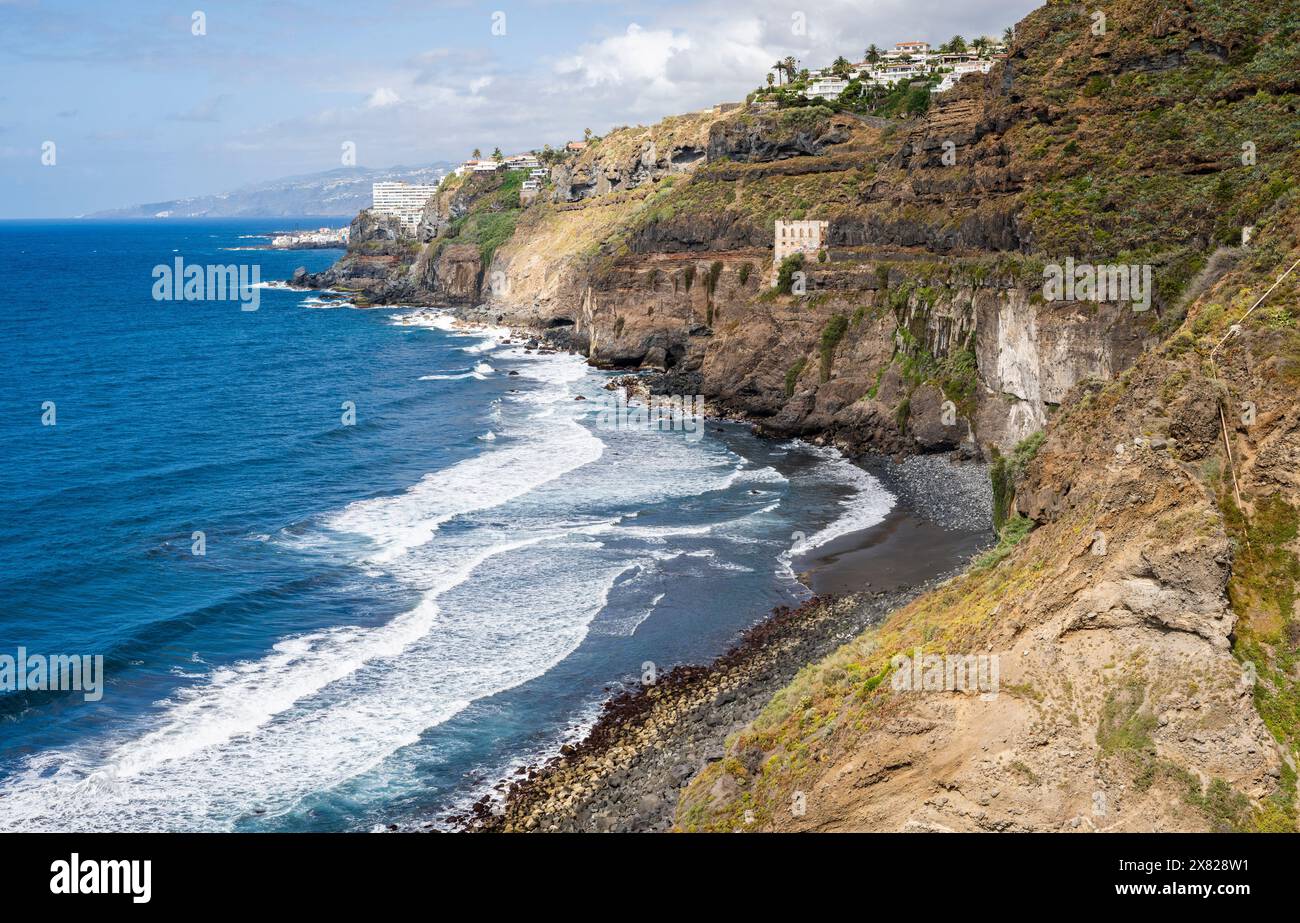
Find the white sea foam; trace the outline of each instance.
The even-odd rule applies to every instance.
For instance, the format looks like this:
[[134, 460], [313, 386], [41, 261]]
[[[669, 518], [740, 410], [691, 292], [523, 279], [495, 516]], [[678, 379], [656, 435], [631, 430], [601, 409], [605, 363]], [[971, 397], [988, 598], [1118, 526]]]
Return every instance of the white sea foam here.
[[399, 495], [354, 502], [327, 521], [332, 530], [365, 536], [373, 545], [366, 559], [384, 564], [430, 541], [440, 526], [458, 515], [499, 506], [600, 457], [604, 445], [581, 426], [571, 421], [546, 429], [519, 443], [489, 451], [423, 477], [420, 482]]
[[[419, 605], [377, 627], [346, 626], [285, 638], [262, 658], [216, 669], [164, 704], [154, 727], [116, 741], [97, 754], [87, 751], [38, 754], [0, 786], [0, 825], [15, 829], [229, 829], [250, 812], [272, 816], [292, 809], [302, 798], [363, 775], [428, 728], [449, 719], [477, 698], [497, 693], [544, 672], [576, 648], [625, 564], [563, 569], [540, 580], [518, 580], [507, 586], [479, 586], [494, 575], [486, 561], [517, 555], [543, 542], [552, 550], [564, 537], [555, 527], [522, 535], [478, 529], [425, 551], [422, 547], [452, 517], [498, 507], [599, 458], [604, 444], [574, 420], [567, 383], [583, 375], [553, 361], [531, 375], [547, 384], [540, 390], [558, 411], [545, 425], [516, 424], [517, 445], [484, 453], [430, 474], [402, 494], [355, 502], [325, 521], [330, 531], [360, 534], [369, 540], [358, 562], [368, 573], [378, 564], [421, 594]], [[469, 581], [476, 590], [445, 608], [442, 599]], [[492, 615], [486, 620], [478, 607], [491, 599]]]
[[316, 297], [309, 297], [300, 302], [301, 307], [312, 309], [353, 308], [357, 307], [354, 303], [341, 300], [324, 299]]
[[99, 761], [88, 760], [83, 753], [41, 753], [0, 786], [0, 816], [8, 830], [228, 829], [252, 813], [273, 816], [292, 809], [303, 797], [358, 777], [418, 738], [421, 732], [451, 718], [474, 699], [498, 693], [544, 672], [576, 648], [624, 567], [593, 568], [578, 576], [587, 592], [578, 595], [572, 582], [548, 581], [501, 594], [494, 601], [493, 621], [485, 625], [476, 607], [454, 606], [443, 612], [437, 600], [467, 581], [491, 558], [516, 553], [559, 536], [542, 532], [527, 539], [497, 543], [454, 565], [448, 564], [416, 608], [380, 627], [332, 629], [282, 641], [268, 657], [217, 670], [206, 681], [167, 703], [158, 729], [116, 745]]
[[272, 280], [253, 283], [250, 287], [256, 288], [285, 290], [289, 291], [300, 292], [314, 291], [329, 292], [333, 290], [318, 290], [303, 286], [296, 286], [288, 282], [280, 280]]
[[820, 482], [837, 482], [854, 490], [853, 494], [841, 501], [842, 514], [818, 531], [798, 541], [786, 553], [785, 557], [790, 558], [806, 554], [842, 536], [861, 531], [882, 522], [893, 507], [895, 499], [873, 475], [854, 464], [833, 448], [813, 446], [796, 440], [794, 444], [803, 450], [820, 457], [822, 461], [813, 471]]
[[[611, 479], [618, 471], [603, 442], [579, 422], [589, 411], [570, 387], [589, 374], [579, 358], [557, 354], [528, 357], [518, 371], [537, 386], [504, 397], [492, 410], [492, 432], [506, 438], [483, 446], [480, 454], [430, 473], [400, 494], [355, 501], [294, 540], [299, 548], [319, 542], [355, 561], [358, 574], [395, 579], [419, 602], [380, 626], [349, 625], [283, 638], [261, 657], [212, 670], [166, 701], [138, 727], [98, 746], [37, 753], [0, 784], [0, 829], [230, 829], [243, 820], [297, 811], [316, 793], [337, 790], [362, 801], [372, 785], [381, 801], [387, 784], [410, 784], [400, 776], [401, 750], [475, 701], [534, 679], [575, 651], [631, 570], [655, 569], [655, 562], [690, 552], [718, 566], [716, 555], [673, 550], [671, 538], [696, 539], [722, 530], [740, 535], [778, 502], [714, 523], [646, 525], [634, 510], [742, 484], [780, 485], [785, 479], [771, 468], [736, 468], [736, 457], [720, 445], [665, 438], [618, 449], [633, 459], [632, 477]], [[659, 574], [633, 590], [632, 611], [597, 630], [631, 636], [664, 599]], [[637, 543], [634, 563], [601, 544], [611, 534]], [[445, 316], [421, 313], [419, 322], [471, 337]]]
[[667, 594], [662, 592], [655, 595], [646, 607], [623, 616], [615, 618], [604, 618], [597, 621], [591, 626], [592, 633], [619, 637], [632, 637], [641, 625], [653, 615], [658, 606]]

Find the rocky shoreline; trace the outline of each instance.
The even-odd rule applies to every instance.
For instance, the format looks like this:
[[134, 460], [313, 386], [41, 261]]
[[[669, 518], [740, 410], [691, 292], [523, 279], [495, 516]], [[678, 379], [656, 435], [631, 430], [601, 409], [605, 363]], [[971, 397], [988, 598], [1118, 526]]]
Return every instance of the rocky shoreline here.
[[540, 766], [521, 767], [500, 798], [485, 795], [468, 810], [443, 819], [451, 829], [464, 832], [664, 832], [672, 830], [679, 793], [704, 765], [724, 759], [726, 737], [749, 724], [772, 698], [807, 664], [819, 660], [944, 578], [938, 577], [921, 585], [898, 590], [839, 597], [814, 597], [796, 608], [778, 607], [768, 618], [744, 632], [735, 646], [706, 666], [684, 665], [610, 699], [587, 736]]

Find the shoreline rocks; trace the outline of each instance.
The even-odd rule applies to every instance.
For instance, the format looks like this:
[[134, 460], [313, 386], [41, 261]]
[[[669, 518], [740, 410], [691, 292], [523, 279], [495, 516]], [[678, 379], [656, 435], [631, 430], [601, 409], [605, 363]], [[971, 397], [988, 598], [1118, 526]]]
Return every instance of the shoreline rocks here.
[[467, 832], [665, 832], [672, 828], [679, 793], [702, 766], [723, 759], [726, 736], [751, 722], [779, 689], [786, 685], [802, 667], [829, 653], [923, 591], [921, 586], [893, 592], [810, 599], [798, 607], [777, 607], [770, 616], [744, 632], [737, 643], [707, 666], [677, 666], [648, 683], [614, 694], [584, 740], [568, 745], [542, 766], [516, 769], [500, 801], [486, 795], [467, 810], [444, 818], [452, 829]]

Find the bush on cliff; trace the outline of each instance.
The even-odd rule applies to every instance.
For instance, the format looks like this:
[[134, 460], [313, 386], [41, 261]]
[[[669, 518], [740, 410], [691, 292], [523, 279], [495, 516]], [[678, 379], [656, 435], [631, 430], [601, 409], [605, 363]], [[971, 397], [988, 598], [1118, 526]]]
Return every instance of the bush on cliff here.
[[792, 292], [794, 274], [802, 269], [804, 262], [803, 254], [795, 253], [784, 258], [779, 266], [776, 289], [778, 293], [788, 295]]
[[1040, 430], [1020, 441], [1009, 455], [1003, 455], [995, 450], [990, 472], [993, 492], [993, 523], [995, 531], [1001, 533], [1012, 516], [1011, 505], [1015, 496], [1016, 485], [1029, 463], [1033, 460], [1046, 437], [1045, 432]]
[[848, 320], [843, 314], [836, 314], [827, 323], [822, 332], [819, 346], [820, 362], [820, 372], [821, 382], [829, 381], [834, 351], [845, 334], [848, 328]]

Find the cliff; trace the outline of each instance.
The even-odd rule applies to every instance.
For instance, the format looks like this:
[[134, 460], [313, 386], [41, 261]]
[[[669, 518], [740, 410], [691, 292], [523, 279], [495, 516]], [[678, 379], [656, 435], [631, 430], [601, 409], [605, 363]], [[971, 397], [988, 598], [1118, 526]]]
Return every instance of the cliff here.
[[[1280, 139], [1295, 128], [1295, 9], [1281, 3], [1228, 8], [1109, 4], [1106, 8], [1118, 39], [1080, 51], [1060, 36], [1074, 9], [1049, 5], [1022, 22], [1010, 62], [990, 79], [1012, 98], [1048, 105], [1047, 77], [1062, 70], [1076, 75], [1088, 108], [1118, 86], [1127, 115], [1112, 129], [1089, 117], [1090, 187], [1106, 152], [1126, 166], [1098, 194], [1123, 208], [1122, 216], [1086, 211], [1059, 225], [1023, 207], [1016, 223], [1020, 237], [1081, 248], [1123, 236], [1122, 247], [1139, 247], [1144, 226], [1191, 253], [1232, 238], [1237, 223], [1259, 225], [1250, 247], [1217, 249], [1177, 301], [1170, 286], [1157, 342], [1108, 383], [1100, 376], [1067, 389], [1045, 432], [999, 465], [1007, 522], [1000, 546], [961, 577], [913, 602], [802, 674], [686, 789], [676, 816], [680, 830], [1296, 830], [1295, 766], [1300, 707], [1297, 691], [1298, 457], [1296, 272], [1285, 275], [1300, 257], [1300, 157]], [[982, 657], [999, 666], [993, 693], [914, 684], [920, 658]], [[1168, 131], [1170, 112], [1181, 141], [1146, 150], [1130, 142], [1144, 124]], [[1270, 152], [1251, 165], [1240, 158], [1243, 138]], [[1034, 201], [1052, 200], [1051, 187], [1026, 194]], [[1128, 91], [1141, 73], [1143, 95]]]
[[[926, 116], [904, 121], [857, 117], [816, 106], [775, 111], [726, 107], [612, 132], [553, 168], [547, 197], [522, 210], [497, 173], [446, 182], [413, 241], [376, 241], [360, 216], [348, 257], [313, 282], [357, 291], [369, 301], [454, 304], [501, 322], [564, 330], [596, 365], [668, 369], [676, 386], [702, 392], [720, 411], [754, 420], [770, 433], [830, 440], [850, 451], [1006, 450], [1042, 427], [1072, 388], [1089, 379], [1110, 380], [1177, 324], [1180, 293], [1217, 245], [1236, 240], [1278, 193], [1267, 169], [1240, 169], [1241, 138], [1249, 136], [1260, 163], [1287, 147], [1290, 116], [1273, 97], [1294, 81], [1267, 48], [1247, 55], [1271, 14], [1232, 14], [1177, 4], [1142, 10], [1114, 3], [1104, 37], [1072, 4], [1049, 4], [1022, 23], [1007, 62], [938, 96]], [[1146, 312], [1118, 302], [1042, 302], [1043, 267], [1065, 259], [1150, 265], [1155, 289]], [[776, 219], [828, 220], [828, 246], [806, 262], [801, 294], [771, 291], [773, 230]]]
[[[511, 232], [498, 242], [481, 230], [508, 208], [490, 189], [473, 196], [461, 224], [470, 239], [386, 240], [382, 227], [358, 234], [345, 261], [319, 281], [352, 287], [377, 299], [456, 304], [468, 315], [546, 330], [605, 367], [661, 369], [665, 388], [703, 393], [718, 411], [754, 420], [764, 432], [826, 440], [853, 452], [961, 451], [993, 460], [1000, 546], [962, 576], [921, 597], [800, 674], [690, 785], [677, 810], [679, 829], [880, 830], [1295, 829], [1296, 692], [1298, 483], [1296, 273], [1247, 313], [1299, 254], [1296, 133], [1300, 95], [1299, 13], [1292, 2], [1108, 1], [1100, 34], [1089, 8], [1050, 2], [1020, 22], [1006, 61], [936, 97], [925, 115], [903, 121], [861, 118], [823, 108], [714, 110], [609, 134], [552, 171], [551, 195], [507, 217]], [[997, 658], [1001, 685], [993, 695], [903, 689], [914, 655]], [[1046, 301], [1045, 278], [1076, 263], [1150, 270], [1145, 297]], [[775, 220], [826, 220], [826, 245], [772, 279]]]

